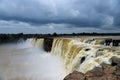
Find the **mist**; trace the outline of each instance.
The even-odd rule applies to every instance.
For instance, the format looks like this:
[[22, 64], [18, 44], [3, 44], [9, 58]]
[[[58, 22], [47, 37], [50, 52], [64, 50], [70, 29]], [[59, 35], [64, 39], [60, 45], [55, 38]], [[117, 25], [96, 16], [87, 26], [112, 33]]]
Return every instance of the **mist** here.
[[40, 48], [39, 48], [32, 46], [30, 42], [24, 41], [26, 42], [22, 42], [15, 44], [9, 44], [1, 45], [0, 48], [0, 80], [61, 80], [65, 77], [65, 73], [64, 73], [65, 71], [63, 66], [64, 66], [62, 59], [59, 58], [61, 57], [54, 56], [49, 53], [46, 52]]

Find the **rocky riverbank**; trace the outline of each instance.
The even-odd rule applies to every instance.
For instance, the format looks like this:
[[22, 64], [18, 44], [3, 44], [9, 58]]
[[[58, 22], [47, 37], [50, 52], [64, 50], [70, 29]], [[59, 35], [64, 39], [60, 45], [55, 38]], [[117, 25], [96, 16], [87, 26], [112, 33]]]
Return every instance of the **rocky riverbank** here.
[[102, 64], [101, 63], [102, 67], [97, 67], [92, 70], [87, 72], [87, 73], [84, 74], [80, 72], [75, 71], [72, 73], [71, 73], [64, 78], [64, 80], [120, 80], [120, 59], [116, 57], [112, 57], [111, 60], [112, 64], [111, 65], [107, 64]]

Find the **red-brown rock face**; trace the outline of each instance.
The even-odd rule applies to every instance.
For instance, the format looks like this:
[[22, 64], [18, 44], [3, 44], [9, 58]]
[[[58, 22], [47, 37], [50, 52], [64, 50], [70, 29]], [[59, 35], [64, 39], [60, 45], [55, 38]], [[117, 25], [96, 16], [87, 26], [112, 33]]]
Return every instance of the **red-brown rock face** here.
[[66, 80], [120, 80], [120, 59], [119, 59], [115, 57], [114, 57], [110, 59], [112, 60], [111, 61], [114, 63], [111, 63], [115, 65], [101, 64], [102, 67], [98, 67], [93, 69], [94, 70], [88, 71], [88, 72], [84, 74], [80, 72], [78, 72], [76, 71], [70, 74], [63, 79]]

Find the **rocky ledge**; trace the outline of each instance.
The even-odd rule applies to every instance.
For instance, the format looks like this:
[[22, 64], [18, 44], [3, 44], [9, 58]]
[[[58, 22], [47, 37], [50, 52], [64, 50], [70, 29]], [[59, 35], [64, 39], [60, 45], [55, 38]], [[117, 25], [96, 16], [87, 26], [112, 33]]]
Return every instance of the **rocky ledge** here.
[[64, 78], [64, 80], [120, 80], [120, 58], [114, 57], [113, 57], [109, 60], [113, 63], [111, 65], [107, 64], [103, 64], [105, 63], [101, 64], [102, 67], [97, 67], [92, 70], [87, 72], [87, 73], [84, 74], [80, 72], [75, 71], [72, 73], [71, 73]]
[[53, 38], [44, 38], [44, 49], [46, 52], [50, 52], [52, 48]]

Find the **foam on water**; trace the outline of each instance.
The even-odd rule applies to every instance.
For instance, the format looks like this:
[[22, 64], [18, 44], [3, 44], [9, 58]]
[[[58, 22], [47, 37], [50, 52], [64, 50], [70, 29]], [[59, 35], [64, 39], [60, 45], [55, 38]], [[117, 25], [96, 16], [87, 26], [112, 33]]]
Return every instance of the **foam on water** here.
[[111, 63], [110, 59], [114, 56], [118, 57], [119, 59], [120, 57], [120, 50], [119, 46], [118, 48], [110, 46], [105, 46], [104, 43], [104, 39], [96, 39], [80, 38], [55, 38], [53, 44], [52, 49], [52, 53], [53, 55], [57, 55], [61, 57], [64, 61], [64, 66], [66, 70], [66, 73], [70, 73], [74, 71], [78, 71], [84, 73], [93, 69], [96, 67], [100, 67], [102, 63], [111, 64]]
[[27, 41], [25, 42], [24, 42], [17, 44], [12, 44], [4, 45], [0, 46], [0, 80], [61, 80], [63, 79], [65, 75], [64, 71], [64, 67], [62, 66], [64, 66], [62, 62], [63, 62], [61, 58], [58, 57], [45, 52], [42, 50], [36, 47], [34, 47]]

